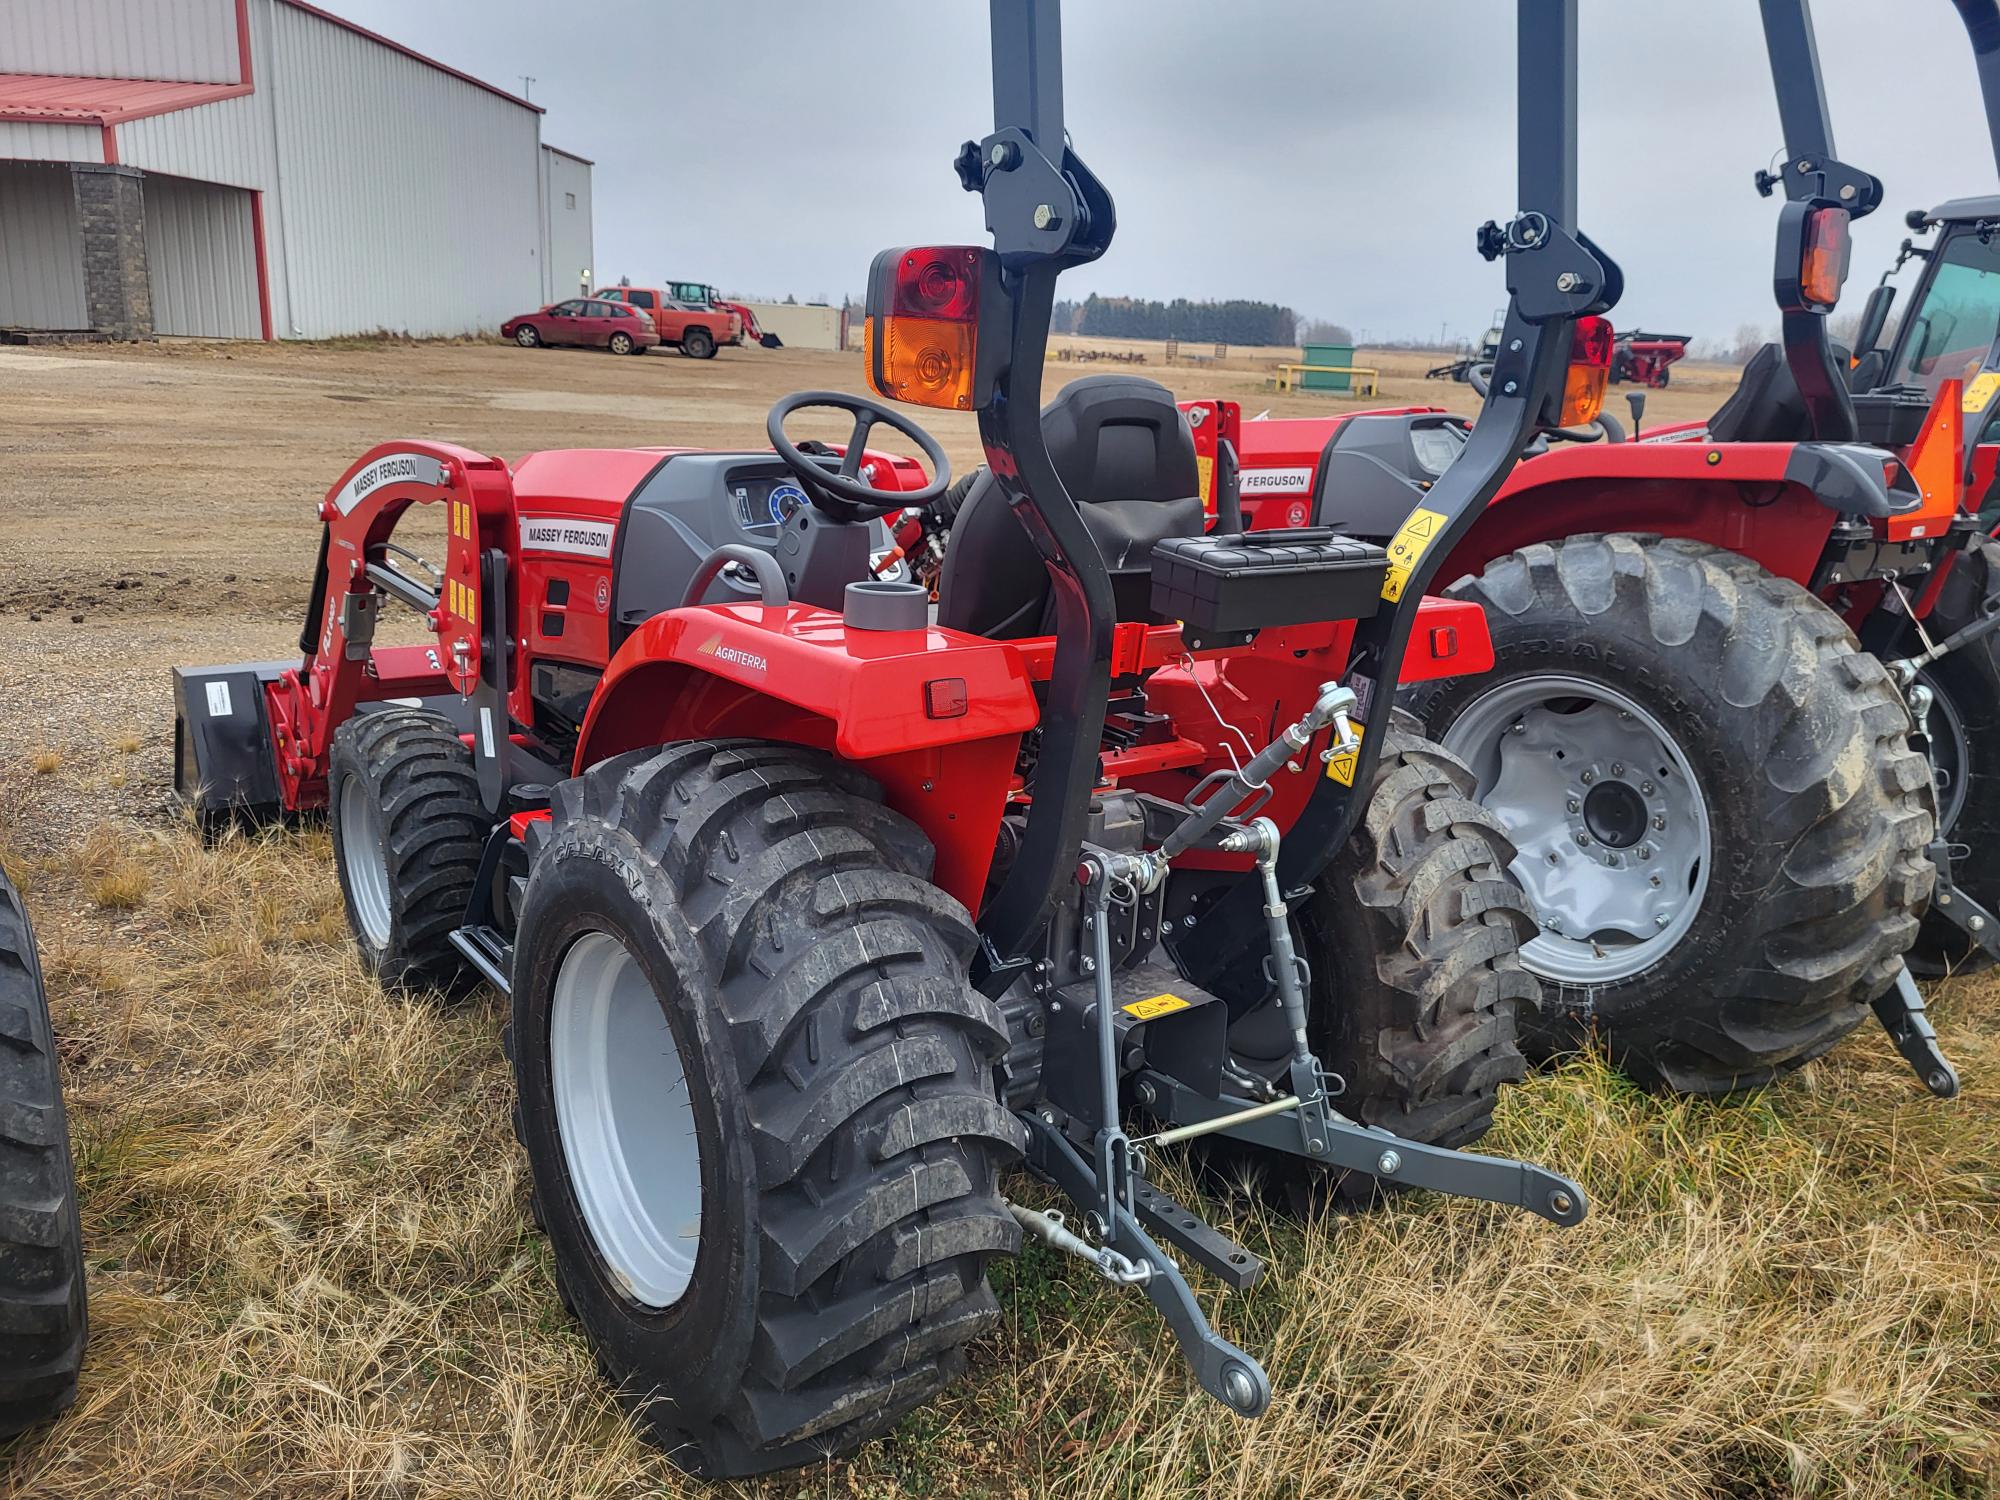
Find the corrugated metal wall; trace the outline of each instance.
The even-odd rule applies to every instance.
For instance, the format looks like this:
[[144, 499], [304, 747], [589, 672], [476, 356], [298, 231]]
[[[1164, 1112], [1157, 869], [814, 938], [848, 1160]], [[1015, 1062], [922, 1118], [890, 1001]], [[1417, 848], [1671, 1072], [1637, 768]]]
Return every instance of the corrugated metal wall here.
[[96, 126], [11, 122], [0, 122], [0, 159], [36, 161], [80, 161], [98, 163], [103, 161], [103, 132]]
[[0, 326], [69, 330], [82, 329], [88, 325], [82, 269], [81, 252], [70, 173], [66, 166], [0, 162], [0, 252]]
[[595, 270], [590, 166], [559, 151], [543, 147], [545, 219], [545, 244], [541, 300], [548, 303], [576, 292], [583, 268]]
[[250, 194], [241, 189], [151, 174], [145, 180], [145, 237], [156, 331], [163, 335], [239, 338], [259, 338], [261, 333]]
[[283, 254], [287, 269], [289, 327], [280, 330], [311, 338], [384, 329], [425, 336], [495, 329], [508, 315], [540, 304], [539, 115], [287, 4], [267, 0], [272, 46], [256, 56], [259, 97], [268, 97], [276, 109]]
[[235, 0], [32, 0], [7, 0], [0, 8], [0, 72], [13, 72], [206, 82], [238, 82]]

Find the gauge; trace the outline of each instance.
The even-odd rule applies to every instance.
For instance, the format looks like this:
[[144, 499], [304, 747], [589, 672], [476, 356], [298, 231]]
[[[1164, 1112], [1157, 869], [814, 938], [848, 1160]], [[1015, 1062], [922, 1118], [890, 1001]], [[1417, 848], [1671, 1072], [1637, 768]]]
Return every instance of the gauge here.
[[808, 497], [800, 487], [791, 483], [782, 483], [773, 487], [768, 496], [769, 512], [773, 523], [782, 524], [808, 503]]

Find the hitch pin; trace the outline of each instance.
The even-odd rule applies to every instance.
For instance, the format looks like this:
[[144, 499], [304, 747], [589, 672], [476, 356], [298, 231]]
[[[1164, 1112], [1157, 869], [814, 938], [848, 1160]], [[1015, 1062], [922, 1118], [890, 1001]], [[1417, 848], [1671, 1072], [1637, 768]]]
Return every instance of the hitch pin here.
[[1150, 1264], [1133, 1261], [1109, 1245], [1093, 1246], [1068, 1229], [1063, 1214], [1058, 1211], [1043, 1212], [1009, 1201], [1006, 1206], [1023, 1229], [1043, 1240], [1053, 1248], [1088, 1261], [1106, 1279], [1120, 1284], [1145, 1285], [1151, 1278], [1153, 1269]]
[[1301, 1101], [1297, 1095], [1287, 1095], [1270, 1102], [1250, 1107], [1243, 1110], [1172, 1128], [1140, 1139], [1136, 1145], [1169, 1145], [1221, 1131], [1236, 1125], [1287, 1112], [1300, 1107]]

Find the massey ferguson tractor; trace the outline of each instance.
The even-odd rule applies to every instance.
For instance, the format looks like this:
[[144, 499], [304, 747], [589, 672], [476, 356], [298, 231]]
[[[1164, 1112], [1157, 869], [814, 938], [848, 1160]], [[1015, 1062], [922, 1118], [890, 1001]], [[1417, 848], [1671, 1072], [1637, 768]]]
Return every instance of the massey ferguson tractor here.
[[[959, 180], [982, 198], [993, 245], [888, 250], [870, 271], [864, 360], [878, 397], [977, 414], [987, 464], [957, 501], [935, 596], [895, 557], [886, 520], [928, 513], [951, 489], [943, 450], [911, 418], [877, 399], [805, 391], [773, 406], [767, 451], [550, 451], [514, 465], [442, 442], [391, 441], [361, 457], [331, 488], [300, 660], [177, 672], [177, 784], [206, 821], [326, 810], [356, 944], [385, 984], [448, 984], [469, 970], [510, 995], [518, 1129], [563, 1296], [644, 1429], [698, 1471], [744, 1475], [850, 1449], [941, 1389], [998, 1315], [985, 1267], [1031, 1235], [1155, 1304], [1205, 1392], [1247, 1417], [1271, 1399], [1258, 1361], [1213, 1331], [1181, 1264], [1242, 1290], [1263, 1265], [1152, 1181], [1150, 1158], [1177, 1141], [1225, 1142], [1352, 1189], [1383, 1183], [1488, 1199], [1570, 1226], [1587, 1212], [1579, 1186], [1542, 1168], [1458, 1149], [1486, 1132], [1497, 1087], [1521, 1075], [1515, 1012], [1537, 998], [1516, 951], [1531, 929], [1506, 868], [1516, 855], [1459, 764], [1396, 710], [1399, 687], [1483, 670], [1491, 661], [1479, 606], [1428, 597], [1429, 583], [1541, 428], [1588, 421], [1603, 397], [1604, 361], [1571, 368], [1573, 347], [1599, 348], [1620, 275], [1575, 227], [1575, 0], [1520, 0], [1520, 211], [1490, 238], [1511, 296], [1499, 373], [1463, 458], [1381, 546], [1321, 526], [1244, 535], [1207, 529], [1192, 429], [1162, 386], [1121, 376], [1079, 381], [1041, 405], [1047, 333], [1059, 273], [1105, 254], [1116, 226], [1111, 197], [1065, 139], [1057, 0], [993, 0], [994, 130], [958, 154]], [[1001, 1173], [1018, 1157], [1070, 1199], [1074, 1219], [1007, 1201]], [[852, 418], [844, 445], [795, 442], [787, 421], [813, 407]], [[435, 568], [391, 536], [413, 514], [449, 537]], [[388, 604], [416, 611], [422, 642], [377, 640]], [[929, 466], [869, 449], [876, 427], [900, 432]]]
[[31, 928], [18, 891], [0, 869], [0, 1440], [8, 1439], [59, 1414], [74, 1402], [87, 1331], [86, 1287], [77, 1199], [60, 1075], [43, 978]]
[[[1785, 142], [1784, 168], [1758, 185], [1783, 190], [1774, 278], [1784, 340], [1751, 360], [1739, 388], [1711, 421], [1627, 435], [1610, 416], [1544, 433], [1439, 565], [1452, 596], [1482, 605], [1494, 637], [1496, 670], [1417, 685], [1404, 695], [1431, 735], [1463, 759], [1518, 850], [1512, 868], [1540, 928], [1522, 958], [1544, 984], [1553, 1024], [1531, 1041], [1556, 1048], [1593, 1029], [1628, 1073], [1650, 1085], [1719, 1095], [1754, 1088], [1828, 1051], [1873, 1009], [1926, 1088], [1948, 1098], [1958, 1080], [1937, 1048], [1904, 955], [1933, 973], [2000, 950], [2000, 867], [1979, 831], [2000, 826], [2000, 770], [1974, 753], [2000, 721], [2000, 551], [1975, 512], [1993, 480], [1993, 446], [1968, 446], [1961, 407], [1983, 422], [2000, 374], [1959, 383], [1992, 354], [2000, 292], [1934, 258], [1924, 307], [1942, 276], [1980, 304], [1969, 335], [1931, 332], [1913, 315], [1887, 365], [1894, 384], [1853, 393], [1825, 328], [1847, 272], [1849, 222], [1878, 206], [1881, 184], [1835, 157], [1807, 0], [1760, 0]], [[1220, 497], [1253, 527], [1314, 524], [1385, 540], [1464, 460], [1473, 426], [1433, 407], [1250, 423], [1226, 402], [1189, 403]], [[1953, 209], [1955, 257], [2000, 270], [1969, 214]], [[1995, 14], [1994, 0], [1959, 0], [1962, 10]], [[1509, 378], [1498, 360], [1473, 383]]]

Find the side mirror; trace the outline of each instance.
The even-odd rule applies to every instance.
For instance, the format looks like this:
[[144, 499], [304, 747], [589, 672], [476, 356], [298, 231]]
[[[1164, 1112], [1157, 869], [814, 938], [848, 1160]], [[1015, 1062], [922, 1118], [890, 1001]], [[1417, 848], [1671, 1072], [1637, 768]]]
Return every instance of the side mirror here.
[[1643, 413], [1646, 403], [1646, 393], [1642, 390], [1626, 392], [1626, 398], [1630, 412], [1632, 424], [1631, 438], [1635, 440], [1640, 436]]
[[1876, 285], [1870, 293], [1862, 311], [1860, 325], [1855, 338], [1854, 357], [1857, 361], [1878, 348], [1896, 295], [1896, 288], [1886, 283]]

